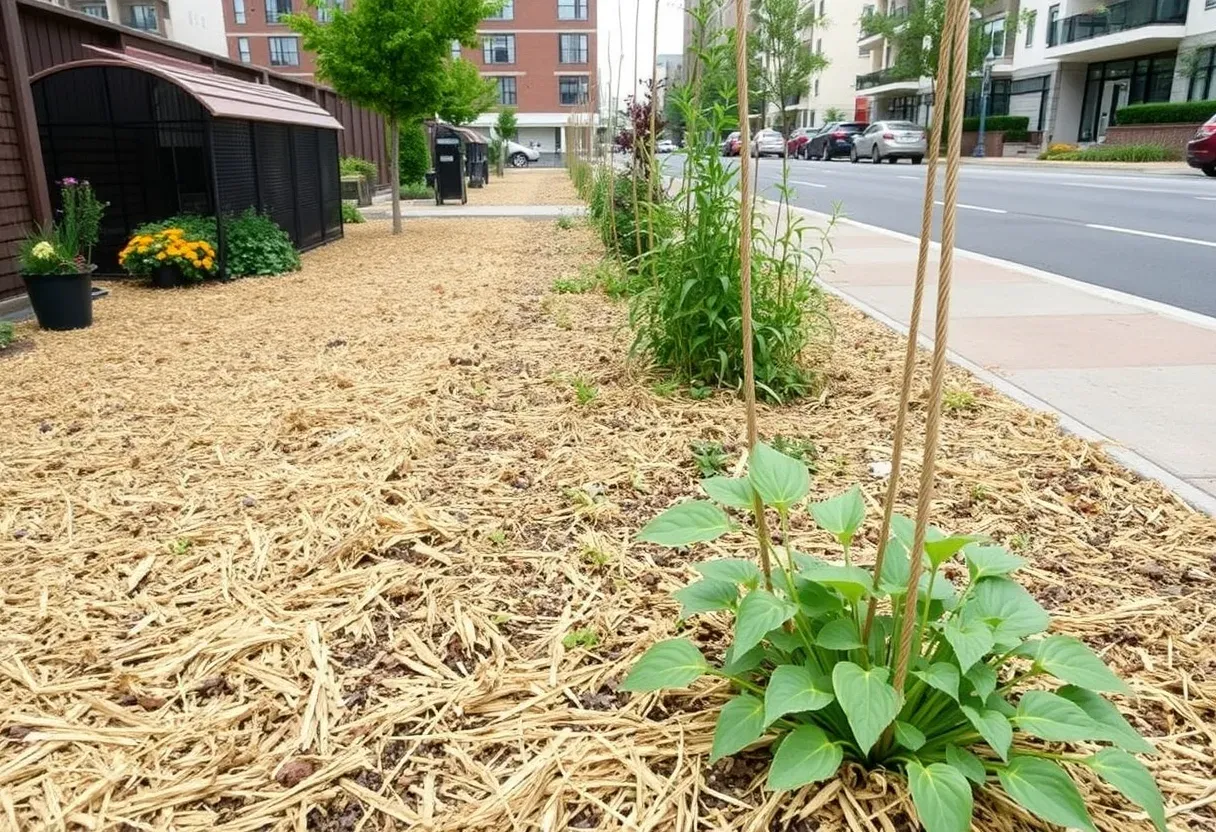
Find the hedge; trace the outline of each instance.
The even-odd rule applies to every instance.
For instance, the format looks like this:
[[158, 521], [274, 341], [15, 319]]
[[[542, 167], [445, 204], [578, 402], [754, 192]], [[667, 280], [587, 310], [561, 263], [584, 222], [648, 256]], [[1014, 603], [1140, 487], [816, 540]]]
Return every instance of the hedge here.
[[[985, 120], [985, 128], [987, 132], [1019, 132], [1024, 133], [1028, 130], [1029, 118], [1025, 116], [988, 116]], [[978, 131], [981, 119], [977, 116], [963, 118], [963, 130], [969, 132]]]
[[1107, 145], [1103, 144], [1076, 149], [1069, 145], [1054, 145], [1047, 151], [1040, 155], [1040, 159], [1052, 161], [1111, 162], [1126, 162], [1133, 163], [1179, 161], [1180, 155], [1177, 150], [1158, 145], [1149, 144], [1133, 145]]
[[1187, 123], [1193, 124], [1205, 122], [1216, 114], [1216, 100], [1152, 103], [1131, 105], [1117, 110], [1115, 124], [1122, 126], [1137, 124], [1164, 124]]

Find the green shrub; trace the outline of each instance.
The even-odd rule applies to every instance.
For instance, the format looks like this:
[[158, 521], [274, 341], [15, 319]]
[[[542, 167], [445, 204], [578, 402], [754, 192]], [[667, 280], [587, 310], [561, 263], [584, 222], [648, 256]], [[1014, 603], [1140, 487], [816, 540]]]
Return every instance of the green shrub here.
[[427, 173], [431, 168], [431, 156], [427, 131], [423, 125], [419, 124], [402, 124], [400, 136], [399, 184], [406, 185], [423, 182]]
[[1150, 103], [1130, 105], [1117, 110], [1115, 123], [1120, 126], [1136, 124], [1155, 124], [1172, 123], [1195, 124], [1205, 122], [1216, 114], [1216, 99], [1203, 101]]
[[6, 321], [0, 321], [0, 351], [7, 348], [15, 341], [15, 333], [13, 323]]
[[[230, 277], [279, 274], [300, 269], [299, 255], [287, 234], [269, 216], [260, 214], [251, 208], [242, 213], [225, 217], [226, 257], [225, 266]], [[135, 230], [135, 234], [152, 234], [166, 228], [180, 227], [188, 238], [205, 240], [218, 250], [215, 217], [182, 214], [142, 225]]]
[[434, 190], [423, 182], [411, 182], [400, 186], [399, 195], [401, 199], [434, 199]]
[[341, 176], [359, 175], [364, 177], [369, 185], [374, 186], [378, 183], [378, 169], [376, 164], [369, 160], [352, 156], [341, 157], [339, 165]]
[[[1024, 116], [1000, 116], [988, 115], [985, 120], [985, 132], [1013, 132], [1024, 136], [1028, 130], [1029, 118]], [[963, 130], [969, 132], [979, 131], [980, 118], [977, 116], [963, 118]]]
[[1136, 163], [1177, 161], [1182, 157], [1178, 150], [1154, 144], [1124, 145], [1107, 145], [1103, 144], [1067, 151], [1054, 152], [1050, 149], [1042, 154], [1038, 158], [1055, 161], [1108, 162], [1121, 162]]
[[[705, 639], [733, 618], [733, 639], [719, 660], [711, 661], [691, 638], [660, 640], [637, 661], [619, 690], [642, 693], [689, 686], [704, 676], [715, 677], [733, 694], [720, 709], [708, 763], [757, 745], [770, 755], [767, 788], [786, 791], [834, 778], [845, 761], [905, 778], [920, 824], [928, 832], [966, 832], [972, 828], [975, 789], [999, 794], [1051, 825], [1093, 830], [1094, 826], [1070, 770], [1083, 769], [1120, 792], [1166, 832], [1163, 800], [1149, 770], [1134, 755], [1156, 751], [1102, 694], [1132, 692], [1081, 640], [1062, 634], [1047, 635], [1051, 617], [1012, 576], [1026, 561], [987, 540], [926, 529], [923, 549], [915, 549], [913, 520], [896, 515], [878, 573], [854, 563], [851, 547], [865, 520], [866, 505], [859, 487], [807, 507], [816, 524], [842, 547], [841, 563], [830, 563], [789, 548], [791, 515], [803, 512], [811, 478], [805, 465], [759, 442], [751, 451], [746, 477], [705, 479], [700, 485], [713, 501], [684, 500], [652, 520], [636, 539], [672, 549], [710, 542], [739, 528], [722, 507], [732, 508], [755, 536], [761, 558], [729, 558], [695, 564], [702, 578], [675, 593], [682, 621], [712, 612], [720, 621], [694, 630]], [[759, 512], [775, 513], [782, 546], [761, 530]]]
[[341, 206], [342, 218], [343, 223], [348, 224], [357, 224], [365, 222], [363, 215], [356, 204], [352, 202], [344, 201]]

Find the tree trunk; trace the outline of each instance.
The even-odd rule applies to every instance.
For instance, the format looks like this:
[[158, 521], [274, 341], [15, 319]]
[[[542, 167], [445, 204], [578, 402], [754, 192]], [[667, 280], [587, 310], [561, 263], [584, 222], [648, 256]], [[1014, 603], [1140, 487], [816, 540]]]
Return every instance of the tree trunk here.
[[400, 127], [399, 120], [395, 117], [391, 117], [389, 121], [390, 145], [390, 176], [392, 192], [391, 196], [392, 214], [392, 233], [396, 235], [402, 233], [402, 223], [400, 199], [400, 182], [399, 165], [400, 143]]

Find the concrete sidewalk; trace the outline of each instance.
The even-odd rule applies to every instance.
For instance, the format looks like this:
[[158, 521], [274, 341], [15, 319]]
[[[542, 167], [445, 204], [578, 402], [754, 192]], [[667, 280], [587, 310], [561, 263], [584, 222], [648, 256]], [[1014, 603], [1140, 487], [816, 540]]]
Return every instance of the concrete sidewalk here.
[[1095, 174], [1143, 174], [1198, 177], [1203, 179], [1205, 175], [1198, 169], [1190, 167], [1184, 162], [1147, 162], [1143, 163], [1109, 162], [1049, 161], [1030, 157], [963, 157], [961, 161], [965, 167], [989, 167], [1022, 170], [1028, 169], [1068, 173], [1082, 171]]
[[[410, 200], [401, 202], [402, 219], [421, 218], [454, 218], [459, 217], [545, 219], [552, 219], [564, 216], [581, 217], [586, 209], [577, 205], [467, 205], [453, 204], [437, 205], [431, 200]], [[391, 203], [377, 204], [359, 209], [366, 219], [391, 219]]]
[[[949, 339], [954, 361], [980, 376], [982, 380], [1035, 409], [1058, 412], [1064, 429], [1107, 444], [1110, 454], [1142, 475], [1159, 480], [1197, 508], [1216, 515], [1216, 435], [1212, 427], [1216, 412], [1216, 319], [979, 255], [958, 251], [955, 258]], [[843, 220], [832, 233], [830, 263], [819, 275], [828, 290], [885, 323], [906, 333], [916, 269], [917, 240], [902, 234]], [[933, 245], [921, 332], [932, 338], [939, 246]], [[825, 216], [802, 210], [815, 222], [825, 222]]]

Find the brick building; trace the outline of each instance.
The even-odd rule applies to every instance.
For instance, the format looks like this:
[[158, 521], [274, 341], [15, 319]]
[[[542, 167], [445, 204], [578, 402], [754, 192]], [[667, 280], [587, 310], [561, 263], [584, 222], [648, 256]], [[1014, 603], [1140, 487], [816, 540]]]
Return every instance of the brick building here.
[[[480, 49], [460, 49], [460, 56], [477, 65], [483, 76], [494, 78], [498, 86], [499, 105], [517, 108], [518, 139], [522, 144], [536, 143], [545, 154], [562, 151], [562, 130], [572, 113], [585, 113], [588, 104], [596, 105], [597, 42], [596, 38], [597, 0], [508, 0], [497, 17], [483, 21], [479, 27]], [[472, 123], [487, 134], [496, 117], [496, 113], [486, 113]]]
[[329, 6], [314, 7], [302, 0], [222, 0], [229, 57], [233, 60], [271, 68], [282, 75], [303, 76], [311, 80], [315, 67], [315, 57], [301, 48], [299, 36], [280, 20], [288, 14], [303, 11], [323, 21], [329, 12]]

